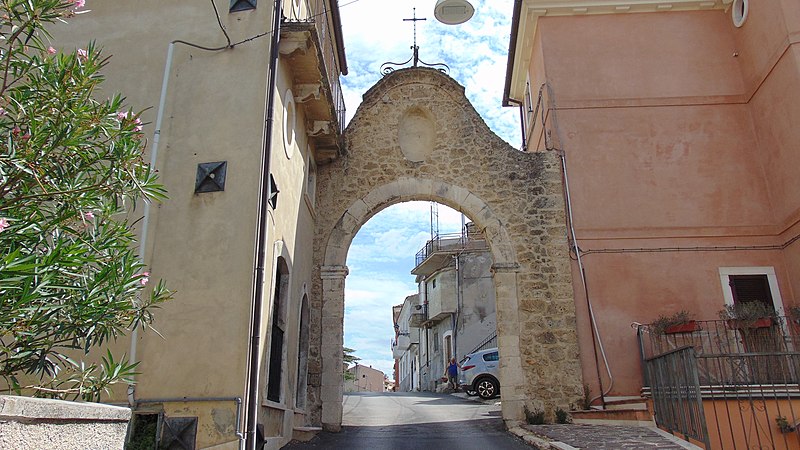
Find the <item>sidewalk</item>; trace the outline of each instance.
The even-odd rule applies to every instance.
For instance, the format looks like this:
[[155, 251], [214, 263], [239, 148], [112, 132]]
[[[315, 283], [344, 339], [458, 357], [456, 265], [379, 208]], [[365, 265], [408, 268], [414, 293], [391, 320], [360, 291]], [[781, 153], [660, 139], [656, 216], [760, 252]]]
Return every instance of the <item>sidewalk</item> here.
[[556, 449], [561, 450], [586, 449], [607, 449], [611, 450], [626, 449], [634, 450], [645, 449], [667, 449], [671, 450], [696, 449], [700, 448], [692, 445], [656, 428], [631, 426], [572, 424], [555, 424], [553, 425], [526, 425], [509, 429], [510, 432], [520, 437], [535, 448], [542, 450]]
[[[699, 447], [677, 438], [655, 427], [606, 425], [573, 424], [554, 424], [550, 425], [524, 425], [510, 429], [509, 432], [523, 439], [528, 445], [541, 450], [574, 450], [579, 449], [638, 450], [655, 449], [678, 450], [701, 450]], [[450, 395], [485, 404], [500, 404], [500, 397], [488, 400], [484, 400], [477, 396], [468, 396], [463, 392], [451, 392]]]

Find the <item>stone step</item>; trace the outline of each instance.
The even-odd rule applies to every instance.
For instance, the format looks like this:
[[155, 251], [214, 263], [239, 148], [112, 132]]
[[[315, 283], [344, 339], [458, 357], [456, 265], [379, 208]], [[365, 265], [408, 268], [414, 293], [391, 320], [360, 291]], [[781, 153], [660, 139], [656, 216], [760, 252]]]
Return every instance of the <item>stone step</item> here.
[[570, 411], [572, 417], [573, 423], [590, 424], [621, 425], [655, 426], [652, 418], [652, 414], [646, 409], [608, 409], [604, 410]]
[[[625, 409], [640, 410], [647, 410], [648, 408], [647, 399], [637, 396], [610, 396], [608, 397], [604, 397], [605, 405], [605, 410], [621, 410]], [[602, 405], [596, 405], [591, 407], [592, 410], [603, 410]]]
[[307, 442], [314, 438], [318, 432], [322, 431], [322, 427], [304, 426], [299, 427], [294, 427], [292, 436], [293, 440], [296, 440], [302, 442]]

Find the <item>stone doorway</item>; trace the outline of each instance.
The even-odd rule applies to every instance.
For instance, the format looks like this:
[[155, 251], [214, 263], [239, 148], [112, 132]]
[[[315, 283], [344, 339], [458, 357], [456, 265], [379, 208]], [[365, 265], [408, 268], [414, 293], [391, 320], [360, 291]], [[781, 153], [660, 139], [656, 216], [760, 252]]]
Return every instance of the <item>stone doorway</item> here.
[[364, 94], [363, 101], [347, 129], [344, 155], [331, 163], [318, 168], [314, 263], [319, 275], [315, 279], [310, 300], [309, 401], [312, 422], [333, 431], [340, 429], [342, 417], [342, 358], [345, 279], [347, 275], [346, 259], [349, 246], [360, 227], [379, 211], [394, 204], [414, 200], [435, 201], [465, 213], [485, 233], [494, 261], [492, 268], [496, 294], [498, 340], [503, 419], [510, 422], [524, 420], [524, 410], [543, 411], [551, 417], [555, 408], [566, 408], [581, 397], [582, 387], [560, 165], [558, 155], [551, 153], [524, 153], [512, 148], [489, 129], [465, 97], [464, 88], [449, 77], [433, 69], [411, 68], [390, 73]]

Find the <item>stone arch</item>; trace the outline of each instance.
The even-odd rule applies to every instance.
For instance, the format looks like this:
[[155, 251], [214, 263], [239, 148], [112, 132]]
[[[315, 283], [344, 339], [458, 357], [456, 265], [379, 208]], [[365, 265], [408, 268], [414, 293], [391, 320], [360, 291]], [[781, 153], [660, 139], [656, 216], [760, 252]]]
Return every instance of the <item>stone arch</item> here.
[[[373, 215], [393, 204], [414, 200], [434, 200], [467, 214], [485, 233], [494, 261], [492, 268], [497, 302], [497, 324], [504, 420], [512, 422], [524, 420], [524, 407], [552, 414], [557, 406], [565, 409], [580, 398], [582, 389], [564, 207], [559, 157], [551, 153], [527, 154], [514, 149], [490, 131], [464, 95], [464, 88], [442, 73], [431, 69], [415, 68], [396, 71], [382, 79], [364, 95], [363, 101], [346, 131], [346, 151], [336, 161], [318, 168], [317, 211], [313, 261], [318, 274], [312, 287], [311, 306], [312, 341], [309, 359], [309, 396], [313, 422], [333, 431], [341, 426], [343, 317], [347, 251], [356, 233]], [[425, 120], [435, 121], [435, 135], [424, 158], [409, 157], [403, 149], [398, 135], [408, 111], [423, 111]]]

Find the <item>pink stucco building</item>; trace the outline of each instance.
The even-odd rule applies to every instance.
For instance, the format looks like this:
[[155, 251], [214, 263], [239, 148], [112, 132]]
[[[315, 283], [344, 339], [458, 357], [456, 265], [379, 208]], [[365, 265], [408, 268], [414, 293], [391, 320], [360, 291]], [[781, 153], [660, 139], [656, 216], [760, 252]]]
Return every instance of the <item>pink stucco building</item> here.
[[516, 0], [515, 4], [504, 103], [522, 109], [526, 152], [562, 151], [565, 159], [574, 231], [580, 262], [573, 251], [573, 275], [583, 378], [597, 395], [600, 382], [609, 395], [637, 395], [642, 385], [641, 362], [634, 323], [648, 323], [660, 316], [687, 309], [699, 320], [713, 320], [727, 303], [761, 300], [783, 316], [800, 300], [800, 111], [800, 3], [795, 0], [615, 1]]

